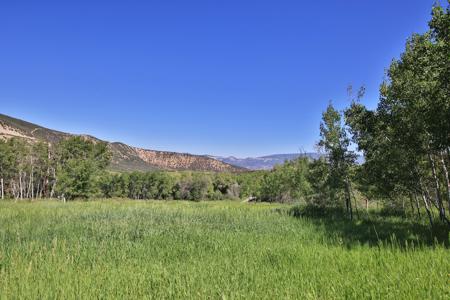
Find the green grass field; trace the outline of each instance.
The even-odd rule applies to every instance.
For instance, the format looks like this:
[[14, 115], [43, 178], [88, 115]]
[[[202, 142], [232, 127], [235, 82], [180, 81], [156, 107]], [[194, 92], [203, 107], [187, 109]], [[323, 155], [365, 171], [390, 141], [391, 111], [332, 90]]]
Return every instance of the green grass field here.
[[435, 240], [427, 239], [427, 229], [393, 217], [384, 222], [326, 220], [297, 217], [288, 214], [289, 206], [262, 204], [246, 204], [235, 202], [129, 201], [103, 201], [63, 203], [52, 201], [14, 203], [8, 201], [0, 202], [0, 298], [67, 299], [153, 298], [272, 299], [288, 298], [303, 299], [381, 298], [396, 299], [450, 299], [450, 255], [448, 247], [448, 235]]

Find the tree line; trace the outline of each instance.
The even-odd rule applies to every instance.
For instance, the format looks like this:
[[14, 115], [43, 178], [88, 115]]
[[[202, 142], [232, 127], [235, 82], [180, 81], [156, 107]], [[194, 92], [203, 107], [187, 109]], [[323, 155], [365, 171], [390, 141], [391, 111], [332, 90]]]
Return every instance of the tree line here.
[[52, 144], [41, 141], [30, 141], [19, 138], [12, 138], [5, 141], [0, 141], [0, 191], [2, 200], [6, 197], [18, 199], [50, 198], [58, 197], [64, 200], [77, 198], [86, 199], [93, 195], [97, 188], [96, 178], [107, 168], [111, 156], [106, 143], [87, 139], [77, 136], [62, 140], [56, 144]]
[[95, 197], [109, 198], [114, 197], [137, 199], [145, 199], [214, 200], [240, 198], [250, 198], [265, 201], [290, 201], [306, 193], [309, 185], [306, 181], [306, 175], [308, 160], [304, 159], [286, 163], [270, 171], [258, 171], [239, 174], [189, 171], [162, 171], [118, 173], [107, 170], [111, 158], [111, 154], [106, 143], [78, 136], [64, 139], [54, 145], [40, 141], [28, 141], [17, 137], [0, 141], [0, 182], [1, 198], [27, 199], [50, 198], [56, 197], [63, 200], [84, 199]]

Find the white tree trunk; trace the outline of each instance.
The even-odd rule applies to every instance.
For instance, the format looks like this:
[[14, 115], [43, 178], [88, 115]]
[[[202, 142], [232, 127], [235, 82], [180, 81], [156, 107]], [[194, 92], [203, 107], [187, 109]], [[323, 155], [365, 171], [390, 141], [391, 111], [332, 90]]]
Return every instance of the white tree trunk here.
[[441, 220], [445, 220], [446, 216], [445, 215], [445, 209], [443, 205], [441, 196], [440, 191], [440, 186], [439, 179], [437, 175], [435, 164], [433, 156], [429, 153], [428, 152], [428, 156], [430, 163], [432, 171], [432, 174], [434, 181], [437, 201], [439, 213]]
[[424, 202], [428, 217], [429, 217], [430, 225], [433, 226], [433, 219], [431, 213], [429, 204], [426, 196], [425, 193], [422, 193], [422, 197]]
[[19, 192], [20, 198], [22, 201], [23, 197], [23, 191], [22, 176], [22, 171], [19, 171]]
[[447, 194], [448, 208], [450, 212], [450, 185], [449, 176], [446, 164], [443, 153], [441, 153], [440, 158], [440, 160], [443, 171], [446, 181], [446, 190]]
[[55, 172], [56, 174], [54, 167], [53, 170], [53, 181], [54, 179], [52, 186], [50, 194], [50, 198], [53, 198], [55, 190], [56, 184], [56, 176]]
[[415, 201], [416, 205], [417, 213], [419, 218], [421, 217], [420, 208], [419, 201], [416, 194], [414, 194]]

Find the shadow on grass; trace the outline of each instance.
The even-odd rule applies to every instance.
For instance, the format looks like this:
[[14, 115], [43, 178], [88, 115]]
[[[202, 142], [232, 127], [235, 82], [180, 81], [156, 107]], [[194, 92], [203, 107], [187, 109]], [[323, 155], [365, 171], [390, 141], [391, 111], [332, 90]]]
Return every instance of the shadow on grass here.
[[387, 216], [379, 211], [373, 211], [368, 214], [366, 213], [352, 221], [346, 218], [344, 211], [340, 208], [328, 208], [309, 206], [294, 206], [287, 211], [289, 215], [296, 218], [304, 218], [309, 220], [319, 227], [323, 228], [327, 237], [350, 248], [357, 245], [364, 244], [371, 246], [392, 246], [402, 248], [409, 248], [417, 246], [433, 246], [439, 244], [449, 249], [449, 229], [448, 225], [441, 223], [438, 220], [432, 229], [426, 220], [415, 220], [409, 219], [399, 216]]

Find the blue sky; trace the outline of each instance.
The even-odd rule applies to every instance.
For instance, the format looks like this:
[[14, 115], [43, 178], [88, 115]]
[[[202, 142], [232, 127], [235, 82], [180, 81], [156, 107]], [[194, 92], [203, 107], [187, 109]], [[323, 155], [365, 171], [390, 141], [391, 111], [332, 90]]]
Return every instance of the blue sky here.
[[18, 1], [0, 2], [0, 112], [58, 130], [76, 133], [88, 133], [108, 141], [122, 141], [131, 145], [152, 149], [219, 155], [252, 156], [313, 150], [318, 137], [321, 114], [330, 100], [341, 110], [347, 105], [346, 87], [349, 83], [366, 86], [367, 92], [363, 102], [372, 108], [378, 100], [378, 87], [391, 60], [401, 53], [407, 37], [413, 33], [426, 31], [433, 0], [393, 0], [376, 1], [352, 0], [318, 1], [108, 1]]

